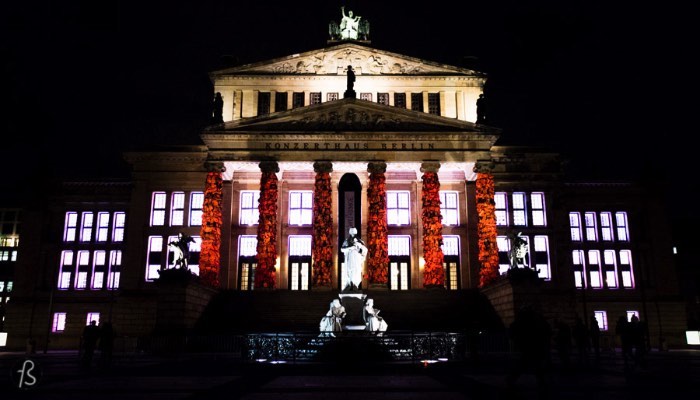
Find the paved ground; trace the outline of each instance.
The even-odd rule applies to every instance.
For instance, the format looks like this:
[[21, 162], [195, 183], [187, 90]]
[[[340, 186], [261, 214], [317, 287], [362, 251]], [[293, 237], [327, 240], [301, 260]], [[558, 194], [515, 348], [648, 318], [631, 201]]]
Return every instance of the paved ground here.
[[52, 352], [30, 356], [36, 368], [25, 375], [25, 384], [37, 378], [37, 382], [29, 389], [18, 389], [18, 376], [26, 356], [20, 353], [0, 353], [0, 398], [4, 400], [17, 399], [97, 399], [101, 400], [124, 399], [244, 399], [248, 400], [327, 399], [339, 400], [352, 399], [421, 399], [440, 400], [463, 399], [535, 399], [539, 398], [603, 400], [612, 399], [653, 399], [698, 398], [700, 394], [700, 351], [696, 350], [669, 351], [649, 354], [647, 368], [625, 373], [621, 359], [613, 354], [604, 354], [598, 367], [575, 364], [568, 370], [561, 367], [554, 354], [552, 364], [546, 374], [546, 389], [542, 395], [532, 373], [521, 376], [512, 390], [507, 390], [504, 378], [513, 362], [509, 355], [483, 355], [478, 361], [442, 362], [426, 365], [418, 363], [368, 365], [360, 360], [330, 364], [287, 364], [249, 363], [228, 355], [201, 354], [184, 356], [157, 357], [142, 355], [117, 356], [110, 368], [94, 367], [88, 371], [79, 367], [76, 352]]

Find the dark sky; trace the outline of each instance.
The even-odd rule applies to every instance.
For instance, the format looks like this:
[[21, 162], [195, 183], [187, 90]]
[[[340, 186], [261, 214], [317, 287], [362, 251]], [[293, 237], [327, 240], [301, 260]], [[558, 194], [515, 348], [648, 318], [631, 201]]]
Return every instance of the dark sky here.
[[[198, 143], [197, 131], [208, 119], [212, 88], [207, 72], [234, 63], [253, 62], [320, 48], [326, 45], [328, 21], [339, 21], [341, 1], [266, 2], [218, 1], [66, 1], [5, 2], [0, 8], [3, 112], [1, 157], [14, 164], [5, 168], [4, 198], [40, 176], [99, 177], [124, 175], [120, 152], [168, 140], [177, 143]], [[666, 183], [686, 182], [679, 190], [697, 190], [697, 185], [685, 179], [694, 170], [694, 149], [683, 142], [696, 134], [688, 121], [697, 101], [678, 98], [685, 92], [692, 93], [690, 75], [696, 73], [691, 57], [697, 46], [693, 39], [694, 14], [669, 2], [662, 3], [602, 1], [430, 1], [419, 7], [405, 1], [345, 1], [346, 7], [371, 22], [372, 45], [380, 49], [481, 70], [489, 75], [486, 91], [496, 125], [504, 130], [501, 144], [539, 145], [556, 150], [572, 160], [572, 172], [600, 180], [635, 179], [649, 174]]]

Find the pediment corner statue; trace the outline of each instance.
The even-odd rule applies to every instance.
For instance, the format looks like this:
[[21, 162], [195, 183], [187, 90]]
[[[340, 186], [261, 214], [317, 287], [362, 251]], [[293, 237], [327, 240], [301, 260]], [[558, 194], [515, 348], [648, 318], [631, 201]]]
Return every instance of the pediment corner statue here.
[[342, 17], [340, 23], [332, 20], [329, 24], [329, 36], [331, 41], [346, 40], [356, 40], [369, 41], [369, 37], [370, 25], [368, 21], [360, 16], [354, 15], [352, 10], [345, 11], [345, 7], [341, 6], [341, 13]]

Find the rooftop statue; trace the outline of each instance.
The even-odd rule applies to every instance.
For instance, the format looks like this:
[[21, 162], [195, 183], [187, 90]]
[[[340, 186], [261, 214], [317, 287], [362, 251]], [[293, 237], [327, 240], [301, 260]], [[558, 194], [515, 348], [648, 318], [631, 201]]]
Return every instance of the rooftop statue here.
[[332, 20], [329, 25], [329, 35], [331, 40], [369, 40], [369, 23], [367, 20], [363, 20], [361, 16], [355, 16], [352, 10], [348, 10], [347, 15], [344, 6], [341, 7], [342, 18], [339, 24]]

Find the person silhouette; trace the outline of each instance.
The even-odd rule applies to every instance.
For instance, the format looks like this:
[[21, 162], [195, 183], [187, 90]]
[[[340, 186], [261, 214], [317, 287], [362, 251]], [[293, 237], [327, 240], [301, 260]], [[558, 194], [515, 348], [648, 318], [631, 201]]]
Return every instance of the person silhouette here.
[[82, 366], [86, 368], [90, 368], [91, 367], [94, 354], [98, 341], [100, 337], [100, 329], [98, 328], [96, 320], [92, 320], [83, 330], [82, 339], [83, 349], [82, 362]]
[[476, 123], [478, 124], [482, 124], [486, 123], [487, 119], [486, 112], [487, 114], [487, 101], [483, 93], [478, 96], [479, 97], [476, 102], [476, 112], [477, 116]]
[[540, 397], [546, 397], [548, 389], [545, 379], [545, 370], [549, 355], [552, 332], [548, 322], [542, 315], [531, 306], [524, 306], [517, 311], [514, 319], [509, 328], [509, 333], [518, 356], [512, 368], [506, 376], [507, 391], [510, 395], [514, 390], [517, 379], [524, 373], [529, 370], [533, 372], [535, 376]]
[[598, 321], [595, 315], [591, 315], [589, 322], [589, 327], [591, 343], [594, 354], [594, 361], [597, 366], [600, 360], [600, 329]]
[[212, 123], [223, 123], [223, 106], [224, 102], [221, 93], [217, 92], [214, 99], [213, 104], [213, 112]]

